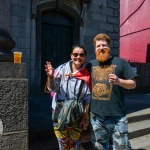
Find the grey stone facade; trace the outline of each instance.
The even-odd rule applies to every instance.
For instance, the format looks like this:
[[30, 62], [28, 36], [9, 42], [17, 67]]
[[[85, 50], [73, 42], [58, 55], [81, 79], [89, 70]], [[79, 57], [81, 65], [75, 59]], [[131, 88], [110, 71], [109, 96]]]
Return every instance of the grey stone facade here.
[[[111, 53], [114, 55], [119, 55], [119, 10], [120, 6], [119, 4], [120, 0], [83, 0], [84, 3], [81, 4], [79, 0], [18, 0], [11, 0], [10, 12], [11, 16], [10, 17], [10, 32], [12, 37], [16, 43], [16, 47], [12, 51], [21, 51], [23, 54], [23, 63], [26, 63], [26, 69], [27, 77], [29, 84], [29, 104], [31, 108], [30, 120], [32, 125], [31, 131], [35, 129], [33, 128], [38, 128], [35, 130], [44, 130], [45, 125], [39, 124], [39, 128], [36, 126], [42, 117], [45, 118], [49, 118], [50, 113], [44, 110], [44, 108], [50, 107], [50, 102], [46, 100], [45, 102], [43, 98], [39, 98], [40, 92], [40, 80], [42, 77], [40, 76], [41, 68], [41, 54], [39, 45], [40, 41], [40, 31], [39, 26], [40, 22], [39, 11], [41, 4], [42, 6], [41, 10], [45, 9], [49, 9], [54, 10], [61, 13], [62, 9], [68, 13], [76, 13], [75, 14], [80, 22], [78, 26], [79, 30], [79, 37], [73, 40], [78, 42], [85, 47], [87, 51], [87, 60], [91, 60], [91, 59], [95, 58], [93, 43], [93, 39], [95, 35], [101, 33], [105, 33], [109, 35], [112, 39], [111, 48], [112, 46]], [[50, 127], [49, 120], [47, 120], [48, 127]], [[36, 114], [40, 117], [34, 115]], [[73, 10], [72, 12], [68, 11]], [[77, 34], [77, 32], [74, 33]]]
[[0, 149], [3, 150], [27, 150], [28, 148], [28, 81], [26, 78], [26, 68], [25, 64], [17, 64], [4, 62], [0, 62], [0, 71], [1, 69], [0, 76], [0, 118], [3, 124], [3, 130], [2, 134], [0, 138]]
[[84, 21], [84, 26], [80, 28], [81, 42], [86, 48], [88, 51], [88, 56], [87, 54], [88, 59], [92, 59], [95, 58], [93, 43], [93, 40], [94, 36], [100, 33], [104, 33], [108, 34], [111, 38], [112, 39], [111, 48], [111, 54], [114, 55], [119, 55], [119, 16], [120, 18], [119, 10], [120, 6], [119, 4], [119, 0], [92, 0], [91, 3], [87, 4], [87, 6], [85, 6], [85, 14], [83, 19]]
[[0, 22], [0, 62], [12, 62], [13, 60], [13, 55], [11, 51], [15, 46], [15, 43], [10, 35], [10, 0], [4, 0], [6, 1], [0, 0], [0, 15], [1, 13]]
[[[11, 31], [11, 35], [16, 43], [16, 47], [12, 51], [22, 51], [23, 55], [23, 62], [27, 64], [27, 77], [29, 80], [29, 90], [30, 94], [38, 94], [34, 87], [38, 87], [40, 83], [39, 82], [38, 73], [39, 75], [40, 68], [38, 68], [40, 61], [37, 56], [37, 43], [40, 41], [37, 41], [37, 32], [38, 34], [36, 23], [37, 25], [37, 7], [41, 4], [48, 2], [52, 2], [52, 4], [56, 3], [56, 0], [22, 0], [16, 1], [18, 0], [12, 0], [11, 3], [11, 19], [10, 25]], [[111, 51], [113, 55], [119, 55], [119, 9], [120, 5], [119, 4], [119, 0], [91, 0], [88, 4], [84, 3], [82, 10], [79, 6], [79, 0], [64, 0], [64, 4], [68, 3], [68, 6], [73, 7], [79, 14], [83, 20], [83, 24], [80, 28], [80, 44], [84, 45], [88, 52], [87, 59], [88, 60], [95, 58], [94, 54], [93, 39], [95, 35], [102, 32], [107, 34], [111, 37], [112, 41], [111, 48], [112, 46], [112, 51]], [[58, 4], [59, 7], [62, 4]]]

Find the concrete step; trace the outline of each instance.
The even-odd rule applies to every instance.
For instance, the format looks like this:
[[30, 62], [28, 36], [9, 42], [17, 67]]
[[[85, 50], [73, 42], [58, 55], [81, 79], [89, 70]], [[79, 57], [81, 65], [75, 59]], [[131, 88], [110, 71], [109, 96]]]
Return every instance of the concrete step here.
[[138, 137], [148, 134], [150, 134], [150, 124], [149, 126], [150, 122], [150, 108], [148, 108], [146, 109], [132, 113], [131, 113], [127, 115], [129, 123], [128, 125], [129, 135], [129, 139], [137, 138]]
[[[149, 120], [139, 121], [140, 122], [129, 123], [128, 126], [129, 135], [129, 139], [131, 139], [143, 136], [149, 134], [150, 134], [150, 118]], [[90, 131], [88, 130], [89, 131], [85, 131], [83, 134], [82, 138], [82, 142], [85, 143], [91, 140]]]
[[150, 134], [136, 138], [130, 139], [130, 143], [131, 143], [133, 149], [136, 150], [134, 149], [139, 150], [139, 149], [144, 150], [150, 150]]
[[[132, 113], [131, 113], [127, 115], [129, 123], [128, 122], [129, 135], [129, 139], [131, 139], [135, 138], [148, 134], [150, 134], [150, 108], [142, 110]], [[82, 142], [85, 143], [91, 140], [90, 131], [89, 129], [88, 131], [84, 131], [82, 138]]]
[[146, 120], [142, 121], [131, 123], [128, 124], [129, 138], [130, 139], [135, 138], [148, 134], [150, 134], [150, 120]]
[[[150, 150], [150, 134], [136, 138], [131, 139], [129, 140], [132, 147], [132, 150]], [[82, 143], [82, 148], [79, 150], [88, 150], [92, 149], [92, 143], [89, 141], [90, 142]]]
[[[129, 126], [129, 137], [131, 144], [134, 150], [135, 149], [141, 149], [150, 150], [150, 113], [150, 109], [145, 109], [143, 110], [128, 114], [127, 116], [129, 121], [128, 128]], [[29, 149], [32, 150], [36, 150], [37, 146], [39, 150], [56, 150], [58, 149], [58, 145], [55, 137], [53, 134], [53, 137], [46, 139], [44, 138], [42, 141], [40, 137], [36, 138], [37, 139], [33, 141], [33, 140], [29, 142]], [[92, 147], [91, 141], [90, 128], [86, 131], [84, 131], [82, 138], [82, 149], [87, 150], [87, 148], [91, 149]], [[44, 146], [42, 145], [47, 145], [46, 148], [43, 149]], [[37, 136], [38, 135], [34, 136], [37, 137]], [[47, 136], [50, 137], [50, 136], [51, 135]], [[53, 142], [53, 147], [52, 145]], [[52, 132], [51, 133], [52, 135]], [[41, 140], [38, 140], [39, 139]]]
[[129, 123], [138, 122], [139, 121], [146, 120], [150, 119], [150, 108], [146, 108], [148, 109], [142, 109], [144, 110], [137, 111], [133, 113], [127, 114], [128, 120]]

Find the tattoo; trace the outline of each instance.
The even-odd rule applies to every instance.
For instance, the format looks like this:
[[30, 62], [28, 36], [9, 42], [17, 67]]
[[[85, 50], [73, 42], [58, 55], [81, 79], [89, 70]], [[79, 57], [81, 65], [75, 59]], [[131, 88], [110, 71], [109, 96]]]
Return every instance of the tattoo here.
[[54, 90], [56, 88], [54, 78], [51, 78], [47, 77], [47, 80], [45, 86], [44, 91], [48, 93], [52, 90]]
[[49, 81], [49, 88], [52, 90], [54, 90], [56, 87], [55, 83], [54, 78], [50, 78]]

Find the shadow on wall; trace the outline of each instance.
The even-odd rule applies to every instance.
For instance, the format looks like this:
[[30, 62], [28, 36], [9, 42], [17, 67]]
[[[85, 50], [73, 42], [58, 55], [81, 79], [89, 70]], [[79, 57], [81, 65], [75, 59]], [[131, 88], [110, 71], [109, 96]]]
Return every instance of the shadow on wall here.
[[147, 45], [147, 49], [146, 62], [149, 63], [150, 61], [150, 44]]
[[125, 98], [125, 104], [127, 112], [127, 114], [131, 113], [145, 109], [150, 108], [150, 93], [126, 93]]
[[51, 108], [51, 100], [52, 102], [50, 95], [49, 97], [49, 93], [48, 95], [44, 95], [32, 97], [29, 97], [29, 105], [28, 103], [29, 107], [29, 133], [40, 132], [47, 132], [51, 130], [52, 130], [52, 126], [51, 113], [52, 109]]

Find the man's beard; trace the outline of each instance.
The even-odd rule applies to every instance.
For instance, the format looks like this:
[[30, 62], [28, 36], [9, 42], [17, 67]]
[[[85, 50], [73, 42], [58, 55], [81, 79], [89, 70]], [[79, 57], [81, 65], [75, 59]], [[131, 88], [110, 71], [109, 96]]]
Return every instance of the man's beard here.
[[108, 60], [110, 55], [110, 49], [103, 49], [101, 50], [96, 52], [96, 59], [100, 62], [104, 62]]

